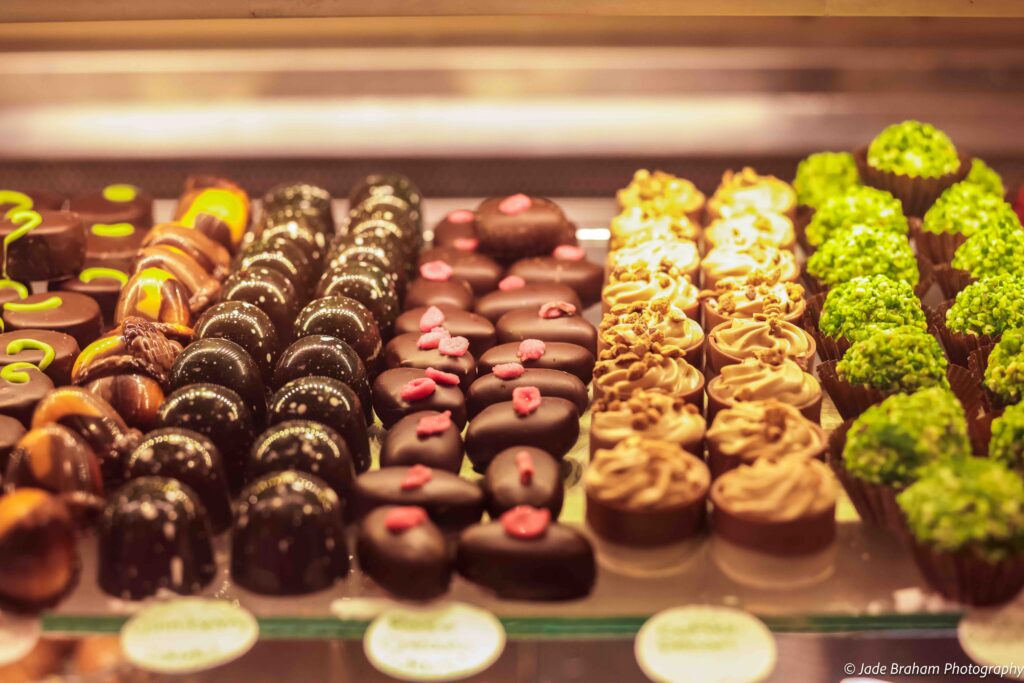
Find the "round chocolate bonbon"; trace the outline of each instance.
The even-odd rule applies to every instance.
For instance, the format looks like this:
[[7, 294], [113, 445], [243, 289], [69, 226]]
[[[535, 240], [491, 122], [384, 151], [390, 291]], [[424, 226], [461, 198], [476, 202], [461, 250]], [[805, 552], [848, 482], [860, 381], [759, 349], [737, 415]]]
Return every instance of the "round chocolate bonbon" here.
[[129, 317], [140, 317], [150, 321], [188, 327], [192, 319], [188, 289], [171, 272], [162, 268], [149, 267], [135, 272], [122, 289], [115, 312], [114, 321], [119, 324]]
[[[381, 373], [373, 382], [372, 391], [374, 408], [384, 427], [389, 428], [407, 414], [424, 410], [431, 410], [439, 412], [450, 411], [452, 419], [460, 429], [466, 424], [466, 408], [464, 394], [457, 384], [442, 384], [428, 378], [425, 370], [417, 368], [394, 368]], [[407, 388], [420, 382], [429, 387], [431, 391], [414, 394], [407, 393]]]
[[332, 213], [332, 196], [325, 188], [306, 183], [288, 183], [278, 185], [267, 191], [262, 200], [263, 221], [266, 226], [280, 222], [282, 218], [293, 220], [295, 215], [306, 216], [315, 216], [319, 219], [320, 231], [334, 234], [334, 223]]
[[[149, 269], [155, 269], [169, 273], [187, 290], [189, 309], [194, 315], [202, 312], [218, 297], [221, 286], [220, 282], [206, 271], [198, 261], [188, 254], [174, 247], [165, 245], [153, 245], [139, 250], [133, 265], [133, 272], [143, 272]], [[182, 322], [170, 320], [168, 322]]]
[[385, 434], [380, 453], [380, 467], [423, 465], [457, 474], [460, 471], [464, 449], [459, 427], [451, 418], [450, 412], [440, 412], [427, 410], [412, 413], [397, 421]]
[[52, 380], [32, 364], [24, 363], [15, 363], [0, 369], [0, 414], [17, 420], [27, 427], [30, 423], [33, 411], [38, 403], [55, 387]]
[[299, 309], [299, 302], [293, 285], [280, 273], [275, 270], [264, 267], [256, 267], [235, 272], [223, 283], [221, 297], [222, 301], [242, 301], [252, 304], [264, 312], [271, 320], [281, 342], [284, 343], [291, 338], [292, 324]]
[[354, 493], [358, 517], [363, 518], [375, 509], [385, 505], [416, 506], [424, 508], [434, 523], [445, 532], [455, 532], [479, 521], [483, 513], [484, 505], [482, 490], [477, 484], [446, 471], [431, 469], [420, 464], [409, 467], [388, 467], [364, 473], [357, 477]]
[[79, 576], [80, 564], [77, 548], [76, 526], [68, 509], [58, 498], [40, 489], [24, 488], [0, 496], [0, 519], [5, 521], [0, 537], [0, 607], [19, 611], [37, 611], [54, 605], [73, 588]]
[[23, 283], [57, 280], [68, 277], [81, 269], [86, 253], [86, 232], [78, 216], [68, 211], [52, 211], [16, 210], [0, 214], [0, 238], [3, 244], [3, 269], [2, 276]]
[[41, 489], [57, 495], [77, 512], [86, 516], [102, 507], [104, 488], [98, 459], [86, 441], [71, 429], [58, 424], [49, 424], [27, 431], [17, 443], [10, 454], [4, 478], [4, 485], [9, 490], [27, 487]]
[[84, 348], [101, 335], [101, 316], [98, 304], [91, 298], [85, 295], [72, 292], [49, 293], [45, 292], [30, 295], [23, 299], [3, 304], [3, 320], [5, 332], [32, 329], [42, 329], [65, 333], [75, 338], [80, 348]]
[[382, 335], [389, 337], [400, 309], [398, 295], [393, 278], [376, 266], [368, 263], [351, 263], [343, 269], [330, 270], [324, 273], [317, 288], [317, 296], [321, 298], [338, 296], [347, 297], [363, 304], [373, 316]]
[[158, 477], [142, 477], [128, 482], [111, 497], [98, 524], [98, 584], [105, 593], [124, 599], [137, 600], [150, 596], [163, 589], [186, 595], [197, 593], [212, 581], [216, 573], [209, 522], [199, 497], [186, 485], [173, 479]]
[[280, 342], [275, 326], [267, 314], [254, 305], [245, 301], [224, 301], [211, 307], [204, 312], [195, 323], [194, 332], [196, 339], [210, 339], [217, 338], [229, 340], [245, 349], [259, 368], [265, 385], [271, 385], [275, 366], [280, 350]]
[[493, 324], [485, 318], [472, 312], [441, 304], [434, 311], [429, 307], [423, 307], [408, 309], [399, 316], [395, 325], [395, 335], [429, 332], [433, 327], [443, 327], [452, 336], [462, 336], [469, 340], [469, 351], [476, 358], [496, 343], [496, 333]]
[[596, 356], [597, 350], [597, 330], [592, 324], [579, 315], [578, 309], [570, 304], [564, 305], [560, 302], [551, 302], [538, 308], [525, 308], [512, 311], [503, 315], [495, 324], [498, 343], [520, 342], [525, 339], [539, 339], [546, 342], [558, 342], [574, 344], [585, 348]]
[[376, 376], [383, 368], [383, 345], [379, 328], [370, 311], [359, 302], [347, 297], [333, 296], [313, 300], [299, 312], [294, 324], [294, 334], [296, 338], [312, 335], [323, 335], [335, 337], [349, 344], [359, 356], [371, 377]]
[[3, 474], [6, 468], [9, 456], [16, 443], [22, 436], [26, 430], [25, 426], [19, 421], [9, 416], [4, 415], [0, 415], [0, 484], [2, 484]]
[[211, 338], [198, 340], [187, 346], [178, 356], [171, 369], [168, 382], [171, 390], [194, 384], [206, 382], [227, 387], [237, 393], [245, 402], [253, 421], [253, 426], [259, 430], [266, 421], [266, 394], [259, 370], [252, 358], [242, 347], [226, 339]]
[[406, 292], [405, 305], [410, 308], [434, 306], [449, 306], [465, 310], [472, 309], [474, 299], [473, 290], [467, 281], [454, 277], [442, 280], [436, 280], [425, 277], [419, 277], [410, 283]]
[[74, 338], [64, 333], [37, 329], [25, 329], [0, 334], [0, 368], [17, 362], [26, 362], [35, 366], [47, 374], [56, 386], [70, 385], [72, 367], [80, 351], [80, 347]]
[[272, 245], [258, 240], [246, 247], [239, 255], [237, 262], [237, 270], [265, 267], [277, 271], [291, 282], [301, 303], [308, 300], [317, 272], [303, 251], [298, 246], [286, 241]]
[[540, 256], [520, 260], [511, 265], [507, 271], [507, 275], [520, 277], [528, 284], [563, 284], [572, 288], [578, 295], [585, 308], [599, 302], [604, 278], [604, 266], [584, 259], [582, 248], [565, 246], [555, 249], [554, 256]]
[[558, 245], [575, 243], [575, 227], [567, 218], [560, 207], [549, 199], [517, 194], [509, 196], [486, 199], [476, 210], [476, 233], [481, 251], [505, 262], [531, 256], [550, 254]]
[[87, 232], [86, 251], [88, 258], [130, 258], [139, 248], [148, 230], [153, 224], [153, 197], [139, 188], [126, 184], [113, 184], [105, 187], [100, 191], [73, 197], [68, 201], [68, 210], [77, 213]]
[[522, 354], [524, 341], [496, 345], [483, 354], [478, 361], [480, 375], [492, 372], [495, 366], [519, 363], [526, 368], [541, 368], [565, 371], [577, 377], [585, 384], [590, 384], [595, 363], [595, 356], [585, 348], [576, 345], [559, 342], [543, 342], [543, 353], [527, 355]]
[[473, 418], [467, 429], [465, 440], [467, 454], [477, 472], [484, 472], [497, 453], [503, 450], [511, 443], [533, 446], [541, 449], [558, 458], [564, 456], [574, 445], [579, 435], [579, 415], [574, 404], [568, 400], [552, 397], [542, 397], [537, 408], [528, 414], [521, 413], [513, 401], [490, 405]]
[[311, 273], [316, 273], [321, 271], [327, 256], [328, 244], [328, 235], [311, 227], [303, 217], [294, 217], [286, 221], [273, 223], [264, 227], [259, 234], [255, 243], [261, 245], [267, 249], [274, 250], [286, 244], [290, 247], [299, 249], [311, 266]]
[[471, 419], [487, 407], [496, 403], [511, 401], [514, 390], [518, 387], [534, 386], [538, 388], [542, 396], [557, 397], [572, 401], [581, 415], [585, 412], [589, 404], [587, 388], [579, 378], [569, 373], [559, 370], [523, 367], [521, 374], [506, 375], [499, 369], [499, 374], [491, 373], [481, 375], [475, 380], [466, 393], [467, 414]]
[[388, 248], [387, 244], [372, 240], [347, 237], [335, 244], [331, 251], [327, 261], [325, 271], [344, 270], [353, 264], [369, 264], [378, 267], [394, 283], [396, 292], [401, 300], [404, 295], [408, 281], [408, 269], [403, 265], [400, 254], [397, 250]]
[[425, 369], [429, 368], [456, 375], [459, 379], [459, 386], [465, 392], [477, 375], [477, 369], [474, 357], [468, 350], [468, 341], [464, 338], [445, 336], [434, 343], [426, 343], [422, 338], [432, 333], [419, 334], [412, 333], [395, 337], [385, 346], [384, 353], [385, 364], [390, 369], [403, 367]]
[[212, 276], [221, 282], [228, 274], [230, 269], [231, 255], [224, 246], [196, 230], [176, 223], [163, 223], [152, 228], [143, 240], [142, 247], [158, 246], [169, 246], [188, 254]]
[[287, 420], [270, 427], [256, 439], [249, 453], [246, 464], [246, 480], [252, 481], [272, 472], [295, 470], [312, 474], [321, 478], [334, 490], [343, 506], [347, 505], [356, 474], [351, 452], [345, 440], [333, 429], [324, 424], [308, 420]]
[[384, 506], [368, 514], [360, 523], [357, 539], [357, 552], [362, 570], [381, 587], [399, 597], [415, 600], [429, 600], [445, 593], [450, 583], [453, 565], [444, 534], [429, 518], [424, 509], [416, 506]]
[[435, 261], [445, 262], [451, 267], [453, 277], [467, 282], [470, 286], [474, 295], [479, 297], [495, 290], [504, 275], [504, 268], [492, 258], [474, 251], [461, 249], [457, 245], [435, 247], [422, 252], [419, 257], [419, 265]]
[[546, 284], [525, 284], [521, 286], [497, 290], [477, 299], [473, 310], [494, 323], [505, 314], [514, 310], [527, 308], [534, 310], [549, 302], [568, 302], [581, 311], [581, 303], [575, 291], [566, 285], [551, 283]]
[[349, 565], [342, 508], [337, 496], [320, 478], [304, 473], [288, 471], [266, 475], [248, 485], [240, 497], [232, 534], [231, 577], [239, 586], [257, 593], [275, 595], [298, 595], [328, 588], [337, 580], [348, 575]]
[[111, 260], [105, 261], [87, 258], [81, 270], [74, 276], [51, 285], [51, 291], [62, 292], [73, 292], [91, 297], [99, 305], [104, 326], [113, 326], [116, 306], [123, 288], [128, 281], [131, 271], [131, 260]]
[[349, 198], [350, 204], [354, 206], [370, 197], [391, 195], [399, 197], [411, 206], [419, 209], [422, 202], [422, 194], [414, 182], [406, 176], [399, 173], [387, 172], [367, 175], [355, 184], [350, 191]]
[[368, 424], [372, 423], [372, 402], [368, 375], [362, 361], [349, 344], [332, 336], [320, 335], [310, 335], [297, 340], [280, 355], [273, 376], [272, 386], [276, 389], [293, 380], [308, 376], [324, 376], [339, 380], [350, 386], [359, 397]]
[[498, 453], [488, 466], [481, 482], [486, 498], [487, 510], [492, 519], [496, 519], [509, 510], [520, 505], [549, 509], [553, 519], [557, 519], [561, 511], [564, 498], [564, 487], [560, 462], [545, 451], [531, 446], [513, 446]]
[[450, 212], [434, 226], [432, 244], [436, 247], [453, 247], [468, 251], [475, 251], [478, 246], [478, 240], [476, 232], [476, 220], [475, 211], [468, 209], [457, 209]]

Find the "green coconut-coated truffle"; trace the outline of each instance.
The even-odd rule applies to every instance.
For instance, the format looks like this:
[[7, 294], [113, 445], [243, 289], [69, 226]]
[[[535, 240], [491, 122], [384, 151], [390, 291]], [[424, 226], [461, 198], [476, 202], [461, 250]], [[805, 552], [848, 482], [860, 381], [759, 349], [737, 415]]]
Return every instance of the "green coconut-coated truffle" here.
[[948, 187], [926, 213], [923, 219], [922, 229], [935, 234], [946, 233], [969, 236], [986, 226], [1003, 222], [1012, 225], [1017, 219], [1012, 207], [999, 195], [993, 194], [978, 185], [964, 181]]
[[906, 518], [910, 531], [917, 541], [939, 552], [971, 552], [993, 563], [1024, 552], [1024, 479], [1000, 462], [979, 458], [964, 458], [934, 464], [922, 472], [919, 480], [897, 496], [897, 501]]
[[853, 475], [868, 482], [902, 487], [908, 485], [916, 478], [921, 467], [933, 461], [969, 456], [971, 450], [963, 408], [950, 390], [934, 387], [911, 394], [896, 394], [869, 408], [850, 426], [843, 453], [844, 466]]
[[936, 338], [918, 327], [898, 327], [900, 328], [878, 330], [851, 346], [837, 365], [837, 370], [841, 377], [852, 384], [872, 387], [881, 391], [898, 392], [911, 392], [931, 386], [949, 387], [946, 373], [948, 362]]
[[808, 260], [807, 272], [831, 286], [856, 278], [874, 275], [884, 275], [890, 278], [916, 285], [919, 279], [917, 261], [908, 239], [902, 235], [861, 225], [857, 225], [841, 231], [823, 244]]
[[950, 138], [942, 131], [929, 124], [911, 120], [888, 126], [870, 144], [867, 154], [867, 163], [874, 168], [891, 173], [913, 177], [937, 177], [956, 172], [960, 166], [960, 160], [956, 149]]
[[842, 230], [857, 225], [866, 225], [878, 229], [905, 235], [908, 231], [908, 222], [903, 212], [901, 202], [888, 192], [865, 186], [858, 186], [849, 189], [846, 193], [830, 197], [817, 208], [806, 229], [807, 239], [813, 246], [821, 244]]
[[1004, 184], [1000, 175], [982, 160], [978, 158], [973, 158], [971, 168], [964, 182], [972, 184], [990, 193], [1000, 197], [1005, 196], [1006, 192]]
[[927, 321], [919, 300], [910, 284], [894, 280], [880, 274], [867, 277], [855, 278], [847, 282], [837, 285], [829, 291], [822, 309], [819, 321], [819, 328], [822, 333], [832, 338], [856, 341], [863, 339], [878, 330], [907, 326], [927, 330]]
[[992, 434], [989, 446], [988, 454], [991, 459], [1002, 462], [1019, 473], [1024, 474], [1024, 403], [1019, 403], [1007, 408], [1002, 415], [994, 420], [992, 424]]
[[946, 315], [946, 326], [952, 333], [984, 335], [998, 337], [1007, 330], [1024, 326], [1024, 277], [1016, 275], [1002, 275], [983, 279], [969, 285], [959, 293]]
[[831, 197], [843, 194], [849, 189], [860, 185], [860, 179], [853, 155], [847, 152], [818, 152], [810, 155], [799, 163], [793, 183], [800, 204], [815, 208]]
[[994, 214], [991, 221], [981, 226], [958, 247], [952, 262], [954, 268], [967, 271], [974, 279], [1009, 273], [1024, 273], [1024, 230], [1013, 211]]
[[1014, 404], [1020, 402], [1024, 396], [1024, 329], [1006, 330], [991, 352], [984, 376], [984, 385], [1006, 404]]

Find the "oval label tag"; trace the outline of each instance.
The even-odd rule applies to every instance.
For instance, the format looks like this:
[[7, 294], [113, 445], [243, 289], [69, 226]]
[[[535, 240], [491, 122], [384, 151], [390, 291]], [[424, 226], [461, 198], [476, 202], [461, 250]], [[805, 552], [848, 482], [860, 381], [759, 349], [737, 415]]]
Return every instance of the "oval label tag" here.
[[506, 635], [501, 622], [491, 612], [463, 603], [447, 603], [434, 609], [397, 608], [384, 611], [369, 625], [364, 638], [364, 651], [371, 664], [382, 673], [406, 681], [444, 681], [461, 679], [484, 671], [498, 659], [505, 647]]
[[[957, 632], [960, 645], [971, 660], [986, 668], [988, 674], [994, 678], [998, 676], [1016, 680], [1024, 680], [1024, 600], [1019, 599], [999, 608], [970, 610], [960, 621]], [[964, 670], [962, 675], [979, 676], [982, 671]]]
[[41, 620], [37, 617], [20, 616], [6, 613], [0, 613], [0, 666], [18, 662], [30, 653], [41, 637]]
[[754, 683], [765, 680], [775, 668], [777, 655], [774, 637], [764, 623], [742, 610], [712, 606], [688, 606], [668, 609], [651, 617], [637, 633], [634, 650], [637, 661], [644, 674], [657, 683]]
[[201, 598], [182, 598], [145, 607], [125, 624], [121, 632], [122, 649], [129, 662], [142, 669], [157, 673], [178, 674], [198, 672], [222, 665], [241, 657], [251, 649], [258, 639], [259, 629], [257, 621], [250, 612], [230, 602]]

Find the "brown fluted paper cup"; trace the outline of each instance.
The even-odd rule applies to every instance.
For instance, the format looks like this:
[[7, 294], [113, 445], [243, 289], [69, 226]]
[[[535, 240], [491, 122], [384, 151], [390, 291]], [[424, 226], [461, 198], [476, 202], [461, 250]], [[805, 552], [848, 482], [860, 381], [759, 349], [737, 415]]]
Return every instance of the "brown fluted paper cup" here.
[[839, 361], [845, 352], [851, 345], [849, 341], [843, 338], [834, 338], [826, 335], [820, 331], [819, 324], [821, 313], [827, 294], [817, 294], [808, 298], [804, 316], [802, 322], [802, 326], [814, 340], [819, 358], [823, 361]]
[[909, 218], [910, 233], [917, 248], [917, 253], [933, 264], [950, 264], [957, 249], [967, 239], [960, 233], [932, 233], [922, 228], [922, 220], [916, 217]]
[[968, 367], [969, 357], [972, 352], [994, 345], [999, 339], [986, 335], [964, 334], [951, 331], [946, 325], [946, 314], [955, 301], [948, 300], [934, 307], [925, 307], [926, 316], [931, 333], [937, 337], [944, 348], [950, 361], [962, 367]]
[[889, 192], [901, 201], [904, 213], [909, 216], [922, 217], [940, 195], [949, 187], [965, 178], [971, 167], [971, 157], [960, 154], [960, 168], [955, 172], [934, 178], [907, 176], [877, 169], [867, 163], [867, 147], [863, 147], [853, 152], [861, 179], [867, 185]]
[[837, 361], [831, 360], [820, 363], [817, 368], [817, 373], [823, 390], [827, 392], [844, 420], [848, 420], [856, 418], [871, 406], [884, 400], [889, 394], [866, 386], [854, 385], [842, 378], [837, 371]]
[[864, 523], [868, 525], [885, 529], [892, 532], [900, 538], [907, 538], [907, 532], [903, 516], [896, 502], [896, 496], [900, 490], [888, 485], [871, 483], [850, 474], [845, 466], [843, 456], [847, 433], [854, 420], [847, 420], [830, 434], [828, 462]]
[[912, 546], [912, 553], [919, 570], [928, 584], [947, 599], [975, 606], [991, 606], [1003, 604], [1015, 598], [1024, 587], [1024, 556], [1015, 556], [996, 562], [991, 562], [967, 550], [955, 553], [941, 552], [915, 542]]

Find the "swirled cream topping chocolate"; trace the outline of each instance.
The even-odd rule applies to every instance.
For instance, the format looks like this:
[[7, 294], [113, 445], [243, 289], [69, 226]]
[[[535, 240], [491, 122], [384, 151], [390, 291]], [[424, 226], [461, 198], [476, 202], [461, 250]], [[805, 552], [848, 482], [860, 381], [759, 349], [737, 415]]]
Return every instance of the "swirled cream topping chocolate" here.
[[813, 347], [813, 341], [809, 334], [801, 328], [776, 316], [765, 319], [734, 318], [713, 328], [708, 336], [709, 341], [727, 355], [740, 360], [756, 357], [757, 353], [764, 351], [781, 350], [786, 357], [801, 363], [805, 362]]
[[707, 204], [709, 214], [714, 217], [727, 217], [747, 213], [770, 213], [788, 214], [793, 211], [796, 205], [796, 193], [789, 184], [776, 177], [768, 175], [761, 176], [752, 168], [746, 167], [738, 172], [728, 170], [724, 173], [720, 184]]
[[793, 361], [785, 358], [781, 351], [758, 353], [756, 357], [747, 359], [740, 363], [723, 367], [713, 387], [717, 398], [730, 403], [749, 401], [775, 399], [799, 407], [809, 404], [821, 397], [821, 387], [816, 379], [804, 371]]
[[835, 506], [838, 490], [835, 478], [828, 466], [816, 459], [799, 456], [789, 456], [777, 460], [761, 459], [728, 472], [717, 479], [710, 490], [713, 503], [734, 515], [761, 521], [782, 522], [824, 513]]
[[697, 443], [703, 438], [706, 426], [705, 419], [697, 407], [684, 401], [680, 397], [654, 391], [640, 389], [625, 399], [613, 398], [595, 403], [592, 413], [591, 434], [604, 443], [617, 443], [631, 436], [636, 435], [680, 445]]
[[778, 271], [780, 281], [787, 282], [796, 281], [800, 274], [800, 269], [793, 252], [771, 246], [753, 245], [747, 248], [736, 248], [729, 244], [713, 248], [705, 256], [701, 263], [701, 268], [705, 282], [716, 282], [725, 278], [746, 277], [755, 272]]
[[650, 215], [638, 206], [624, 210], [611, 221], [610, 232], [609, 249], [614, 250], [651, 241], [667, 242], [678, 241], [696, 241], [700, 235], [700, 228], [685, 216], [661, 215]]
[[593, 382], [596, 398], [626, 398], [639, 388], [660, 391], [673, 396], [684, 396], [699, 390], [703, 382], [703, 375], [684, 358], [684, 348], [667, 343], [655, 343], [649, 349], [641, 346], [629, 351], [597, 361], [595, 365]]
[[705, 239], [714, 247], [723, 247], [730, 246], [741, 250], [757, 244], [787, 249], [795, 243], [795, 230], [792, 222], [787, 216], [772, 212], [740, 214], [715, 220], [705, 230]]
[[642, 267], [652, 271], [674, 268], [681, 273], [693, 273], [699, 267], [701, 259], [700, 253], [695, 242], [688, 240], [679, 241], [649, 241], [611, 251], [608, 256], [609, 271]]
[[648, 302], [665, 301], [685, 311], [697, 304], [700, 292], [687, 275], [675, 268], [661, 269], [652, 269], [637, 266], [628, 268], [617, 268], [612, 270], [601, 297], [609, 310], [617, 305], [638, 302]]
[[700, 500], [706, 495], [710, 484], [710, 473], [703, 462], [673, 443], [634, 436], [623, 440], [612, 449], [600, 449], [595, 452], [585, 476], [585, 485], [589, 496], [608, 504], [628, 510], [663, 509], [688, 505]]
[[628, 186], [618, 191], [616, 197], [619, 205], [622, 209], [637, 207], [642, 209], [650, 215], [687, 216], [701, 209], [705, 201], [705, 195], [690, 181], [662, 171], [652, 171], [641, 169], [636, 171]]
[[775, 460], [792, 455], [815, 457], [824, 451], [827, 441], [825, 433], [820, 426], [809, 420], [794, 406], [772, 399], [737, 403], [734, 407], [719, 411], [706, 435], [708, 440], [720, 454], [748, 463], [761, 459]]
[[795, 283], [782, 281], [779, 271], [757, 271], [743, 278], [727, 278], [718, 281], [713, 289], [701, 291], [700, 295], [706, 302], [710, 309], [727, 318], [751, 318], [776, 315], [785, 319], [794, 319], [804, 312], [806, 305], [803, 286]]
[[602, 318], [599, 328], [599, 334], [604, 349], [620, 346], [629, 349], [645, 344], [649, 345], [654, 342], [666, 342], [687, 349], [700, 345], [704, 339], [704, 333], [699, 324], [687, 316], [684, 311], [665, 299], [649, 303], [639, 302], [615, 305]]

